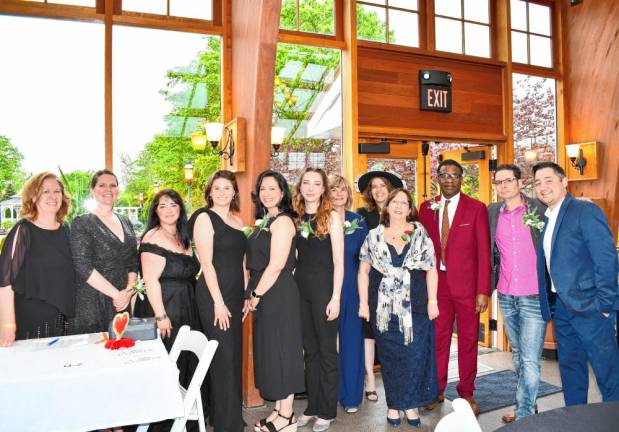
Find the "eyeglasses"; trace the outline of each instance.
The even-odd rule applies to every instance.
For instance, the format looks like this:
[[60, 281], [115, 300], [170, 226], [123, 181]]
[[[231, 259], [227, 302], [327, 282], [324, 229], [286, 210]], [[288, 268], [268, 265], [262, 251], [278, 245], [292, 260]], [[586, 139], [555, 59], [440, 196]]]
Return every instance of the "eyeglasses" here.
[[502, 180], [496, 180], [492, 183], [495, 184], [493, 185], [500, 186], [504, 184], [507, 185], [511, 184], [516, 181], [517, 181], [517, 178], [513, 177], [511, 178], [510, 178]]
[[438, 177], [443, 180], [459, 180], [462, 176], [461, 174], [441, 173], [437, 175], [439, 176]]
[[395, 206], [408, 207], [409, 207], [409, 205], [408, 201], [399, 201], [393, 200], [389, 203]]

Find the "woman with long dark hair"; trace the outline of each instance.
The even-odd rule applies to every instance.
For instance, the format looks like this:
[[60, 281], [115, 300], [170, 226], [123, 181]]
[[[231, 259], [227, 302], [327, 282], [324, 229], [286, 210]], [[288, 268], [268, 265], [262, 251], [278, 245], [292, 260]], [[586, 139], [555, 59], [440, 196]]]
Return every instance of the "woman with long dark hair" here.
[[196, 300], [202, 328], [207, 337], [218, 341], [219, 345], [209, 369], [208, 384], [210, 413], [211, 421], [216, 431], [227, 432], [243, 432], [241, 375], [242, 371], [242, 326], [245, 280], [244, 262], [246, 242], [241, 219], [235, 214], [239, 209], [239, 198], [238, 187], [234, 173], [227, 170], [221, 170], [214, 173], [206, 186], [205, 195], [206, 206], [193, 214], [191, 220], [192, 234], [203, 271], [196, 286]]
[[302, 172], [296, 187], [296, 193], [294, 201], [298, 227], [297, 246], [297, 265], [294, 277], [300, 290], [303, 337], [308, 404], [304, 415], [298, 418], [299, 425], [303, 426], [315, 418], [313, 432], [326, 431], [337, 414], [339, 359], [337, 349], [338, 318], [340, 310], [340, 301], [344, 269], [344, 235], [342, 222], [334, 209], [328, 193], [327, 176], [323, 170], [309, 167]]
[[292, 273], [295, 266], [295, 251], [296, 231], [291, 197], [286, 180], [281, 174], [269, 170], [261, 173], [256, 182], [255, 191], [252, 195], [256, 209], [256, 224], [248, 238], [247, 249], [247, 267], [250, 271], [250, 278], [245, 296], [250, 299], [249, 308], [253, 311], [254, 327], [254, 364], [255, 384], [264, 399], [276, 401], [274, 411], [255, 425], [254, 430], [267, 432], [273, 430], [288, 432], [296, 432], [297, 424], [293, 410], [294, 394], [305, 391], [300, 302], [299, 291]]
[[0, 256], [0, 347], [13, 345], [14, 340], [60, 336], [67, 334], [67, 318], [72, 317], [74, 312], [75, 292], [73, 264], [69, 241], [69, 229], [64, 220], [70, 209], [69, 199], [65, 192], [63, 184], [57, 176], [50, 172], [44, 172], [32, 176], [25, 184], [22, 191], [22, 207], [20, 213], [21, 218], [8, 234]]
[[95, 211], [74, 218], [71, 227], [71, 246], [77, 279], [76, 298], [76, 314], [72, 330], [76, 333], [93, 333], [106, 331], [115, 314], [129, 309], [131, 299], [135, 292], [133, 287], [138, 271], [138, 260], [137, 241], [131, 222], [124, 216], [114, 212], [114, 206], [119, 194], [118, 179], [112, 171], [105, 169], [95, 173], [90, 184], [91, 194], [95, 201]]

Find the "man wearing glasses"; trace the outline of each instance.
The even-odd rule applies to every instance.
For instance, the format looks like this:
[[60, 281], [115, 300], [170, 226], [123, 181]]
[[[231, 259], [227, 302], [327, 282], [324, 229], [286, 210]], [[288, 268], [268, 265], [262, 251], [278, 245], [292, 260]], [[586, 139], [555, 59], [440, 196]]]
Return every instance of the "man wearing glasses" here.
[[459, 380], [457, 387], [458, 394], [469, 402], [475, 414], [479, 414], [479, 408], [473, 397], [475, 379], [477, 372], [477, 361], [479, 326], [479, 313], [483, 313], [487, 308], [490, 291], [490, 247], [488, 217], [486, 206], [481, 202], [461, 193], [463, 169], [459, 163], [448, 158], [440, 163], [438, 169], [438, 181], [440, 189], [440, 195], [421, 204], [419, 215], [419, 220], [428, 232], [433, 242], [439, 270], [438, 299], [439, 317], [434, 320], [439, 394], [438, 399], [427, 407], [430, 411], [444, 400], [444, 393], [447, 383], [449, 356], [454, 320], [457, 324], [457, 329]]
[[506, 164], [498, 167], [494, 177], [497, 195], [500, 201], [489, 205], [488, 212], [490, 227], [492, 262], [491, 286], [498, 289], [498, 300], [503, 313], [504, 323], [509, 341], [512, 347], [512, 360], [518, 380], [516, 394], [516, 409], [514, 414], [507, 414], [502, 417], [503, 422], [509, 423], [532, 414], [536, 408], [535, 404], [540, 378], [540, 360], [543, 349], [546, 325], [541, 313], [536, 267], [537, 263], [536, 253], [543, 227], [543, 217], [546, 207], [540, 201], [526, 197], [522, 192], [521, 169], [515, 165]]

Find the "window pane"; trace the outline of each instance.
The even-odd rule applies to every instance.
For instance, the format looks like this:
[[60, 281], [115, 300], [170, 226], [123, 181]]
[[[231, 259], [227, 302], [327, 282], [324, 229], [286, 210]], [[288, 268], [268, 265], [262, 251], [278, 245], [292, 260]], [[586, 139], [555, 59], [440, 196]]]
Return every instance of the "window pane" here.
[[416, 13], [390, 9], [389, 14], [390, 38], [389, 42], [395, 44], [416, 47], [420, 46], [419, 45], [418, 14]]
[[534, 3], [529, 3], [529, 32], [541, 34], [549, 36], [551, 35], [551, 26], [550, 7], [536, 4]]
[[442, 15], [457, 18], [462, 18], [461, 4], [461, 0], [435, 0], [435, 15]]
[[553, 79], [517, 74], [513, 74], [513, 121], [514, 143], [514, 162], [522, 169], [526, 195], [533, 196], [533, 182], [531, 176], [531, 167], [539, 161], [556, 161], [556, 83]]
[[334, 5], [333, 0], [299, 0], [299, 21], [300, 31], [332, 35], [335, 34], [334, 23]]
[[[6, 139], [23, 157], [20, 168], [13, 169], [9, 178], [3, 177], [0, 183], [0, 194], [6, 186], [5, 181], [10, 183], [14, 194], [18, 192], [25, 177], [33, 173], [44, 171], [63, 172], [71, 178], [79, 177], [84, 187], [80, 189], [69, 187], [69, 191], [75, 198], [88, 196], [88, 181], [94, 171], [104, 167], [104, 32], [104, 24], [49, 19], [18, 17], [0, 15], [0, 40], [12, 42], [0, 44], [0, 57], [5, 67], [0, 68], [0, 143]], [[81, 203], [74, 202], [73, 206], [76, 210]], [[23, 38], [25, 28], [28, 34]]]
[[48, 3], [62, 4], [69, 5], [82, 6], [91, 7], [95, 7], [96, 5], [96, 0], [49, 0]]
[[552, 60], [551, 39], [549, 38], [532, 35], [530, 35], [531, 63], [533, 65], [541, 66], [546, 67], [552, 67]]
[[170, 0], [170, 15], [174, 16], [208, 20], [212, 20], [212, 0]]
[[489, 5], [488, 0], [464, 0], [464, 19], [474, 21], [485, 23], [489, 23]]
[[123, 10], [128, 11], [147, 13], [166, 15], [167, 13], [167, 7], [166, 0], [122, 0], [122, 6]]
[[436, 32], [436, 49], [442, 51], [457, 53], [462, 53], [462, 22], [455, 20], [437, 17], [435, 22]]
[[280, 21], [280, 28], [288, 30], [297, 30], [297, 17], [296, 0], [282, 0], [281, 4]]
[[274, 87], [273, 126], [282, 127], [286, 130], [278, 158], [272, 158], [271, 167], [284, 175], [290, 183], [295, 184], [300, 170], [310, 165], [323, 167], [327, 172], [341, 172], [342, 162], [341, 146], [342, 140], [342, 109], [340, 65], [342, 60], [340, 50], [279, 43], [277, 49]]
[[527, 34], [521, 32], [511, 31], [512, 39], [511, 41], [512, 45], [512, 61], [525, 64], [528, 63], [528, 57], [527, 38]]
[[511, 28], [518, 30], [527, 31], [527, 21], [526, 2], [521, 0], [511, 0], [510, 6], [511, 22]]
[[367, 40], [383, 42], [386, 42], [386, 8], [357, 4], [357, 38]]
[[386, 4], [386, 1], [384, 0], [357, 0], [359, 1], [363, 1], [365, 3], [370, 3], [384, 5]]
[[417, 11], [418, 9], [418, 0], [389, 0], [389, 6], [392, 7], [397, 7], [405, 9], [413, 10]]
[[195, 152], [192, 148], [189, 134], [199, 129], [203, 120], [220, 121], [220, 42], [218, 37], [189, 33], [123, 26], [115, 26], [113, 44], [113, 112], [114, 166], [125, 188], [121, 198], [122, 205], [129, 207], [139, 205], [137, 198], [141, 192], [147, 200], [152, 196], [154, 185], [174, 189], [186, 196], [187, 186], [183, 178], [183, 166], [190, 161], [194, 168], [194, 178], [191, 186], [192, 208], [197, 208], [203, 201], [202, 191], [208, 176], [219, 167], [219, 157], [210, 155], [210, 150], [203, 153]]
[[469, 23], [465, 23], [465, 54], [483, 57], [490, 57], [490, 41], [489, 26]]

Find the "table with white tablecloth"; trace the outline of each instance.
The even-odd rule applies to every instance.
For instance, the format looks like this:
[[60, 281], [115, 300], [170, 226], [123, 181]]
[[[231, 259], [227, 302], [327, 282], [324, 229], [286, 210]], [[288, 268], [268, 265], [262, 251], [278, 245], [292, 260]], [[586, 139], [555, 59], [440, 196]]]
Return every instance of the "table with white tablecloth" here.
[[126, 425], [148, 423], [184, 416], [182, 398], [178, 384], [178, 368], [170, 361], [162, 340], [139, 341], [131, 348], [116, 350], [105, 350], [99, 334], [64, 336], [51, 345], [52, 338], [18, 341], [10, 348], [0, 348], [0, 428], [4, 431], [46, 431], [79, 432]]

